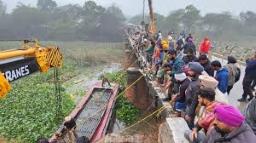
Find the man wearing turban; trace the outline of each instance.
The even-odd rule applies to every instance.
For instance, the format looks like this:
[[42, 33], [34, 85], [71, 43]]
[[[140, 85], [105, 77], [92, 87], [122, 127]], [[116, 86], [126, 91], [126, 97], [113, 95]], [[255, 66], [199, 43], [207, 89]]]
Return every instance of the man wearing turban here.
[[215, 116], [214, 127], [207, 136], [204, 142], [205, 143], [255, 143], [256, 141], [256, 137], [251, 128], [245, 121], [245, 117], [241, 114], [239, 110], [232, 106], [228, 105], [220, 105], [215, 108], [214, 112]]

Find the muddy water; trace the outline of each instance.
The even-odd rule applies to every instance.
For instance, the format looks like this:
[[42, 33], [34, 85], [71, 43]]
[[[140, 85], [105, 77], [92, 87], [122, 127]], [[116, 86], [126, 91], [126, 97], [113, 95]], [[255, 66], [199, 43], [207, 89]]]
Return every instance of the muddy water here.
[[121, 64], [117, 63], [113, 63], [111, 64], [102, 66], [102, 65], [90, 67], [83, 68], [79, 69], [79, 74], [75, 77], [64, 83], [63, 85], [66, 90], [67, 93], [74, 99], [75, 103], [78, 103], [82, 96], [84, 96], [91, 86], [95, 84], [99, 78], [99, 76], [105, 73], [117, 72], [117, 71], [121, 70]]

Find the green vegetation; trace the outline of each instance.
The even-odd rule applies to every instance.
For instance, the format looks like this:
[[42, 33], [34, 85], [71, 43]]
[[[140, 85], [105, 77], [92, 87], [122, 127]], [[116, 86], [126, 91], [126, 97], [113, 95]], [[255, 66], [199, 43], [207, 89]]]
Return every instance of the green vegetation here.
[[[116, 109], [116, 113], [117, 119], [123, 122], [127, 125], [133, 124], [133, 123], [139, 119], [140, 111], [131, 103], [125, 98], [124, 93], [122, 93], [117, 100], [116, 106], [115, 111]], [[120, 72], [108, 73], [105, 75], [111, 82], [115, 82], [120, 84], [122, 87], [126, 87], [127, 81], [127, 75], [125, 71], [118, 71]]]
[[106, 78], [110, 80], [111, 82], [115, 82], [119, 84], [120, 86], [125, 87], [127, 84], [127, 73], [124, 71], [118, 71], [120, 72], [107, 73], [105, 74]]
[[[0, 120], [1, 124], [0, 129], [0, 135], [14, 142], [29, 143], [34, 143], [38, 138], [43, 137], [50, 137], [58, 128], [62, 121], [63, 120], [56, 120], [56, 105], [54, 81], [53, 70], [52, 68], [48, 73], [37, 73], [31, 76], [23, 78], [12, 83], [12, 89], [6, 98], [0, 100], [0, 104], [1, 108], [0, 113]], [[71, 95], [67, 93], [63, 87], [61, 87], [62, 103], [62, 117], [68, 115], [75, 105], [73, 99]], [[60, 82], [62, 83], [67, 80], [75, 76], [76, 72], [75, 69], [72, 69], [72, 61], [68, 61], [60, 70]]]
[[116, 111], [117, 119], [123, 122], [127, 125], [130, 125], [134, 123], [139, 119], [140, 113], [139, 109], [137, 108], [131, 103], [122, 95], [122, 96], [118, 98], [116, 105]]
[[[56, 102], [54, 92], [54, 83], [53, 68], [47, 73], [37, 73], [28, 77], [26, 77], [11, 83], [12, 89], [5, 99], [0, 100], [0, 142], [3, 140], [8, 140], [8, 142], [23, 143], [34, 143], [39, 137], [50, 137], [57, 129], [62, 121], [55, 121], [55, 112]], [[60, 81], [62, 85], [62, 92], [61, 92], [63, 99], [62, 103], [63, 111], [63, 117], [68, 114], [74, 107], [75, 102], [83, 95], [85, 95], [85, 89], [83, 85], [87, 82], [90, 77], [97, 76], [94, 74], [98, 72], [106, 65], [114, 61], [119, 61], [123, 56], [123, 43], [106, 43], [84, 42], [80, 41], [74, 42], [63, 42], [53, 41], [51, 42], [42, 42], [43, 45], [54, 44], [59, 46], [64, 56], [64, 64], [60, 71]], [[16, 42], [0, 42], [0, 49], [19, 49], [20, 43]], [[6, 139], [1, 139], [2, 137]]]
[[[7, 95], [6, 99], [0, 100], [0, 104], [1, 108], [0, 113], [0, 120], [1, 124], [0, 129], [0, 135], [10, 139], [14, 139], [22, 141], [22, 142], [31, 143], [35, 142], [38, 138], [43, 137], [50, 137], [52, 133], [56, 130], [61, 122], [61, 120], [57, 121], [55, 119], [56, 100], [54, 94], [54, 85], [48, 82], [43, 82], [40, 80], [43, 75], [38, 74], [31, 77], [27, 77], [12, 84], [12, 91]], [[62, 93], [63, 102], [62, 100], [63, 108], [62, 110], [65, 116], [68, 114], [74, 106], [74, 103], [68, 95], [63, 90]]]

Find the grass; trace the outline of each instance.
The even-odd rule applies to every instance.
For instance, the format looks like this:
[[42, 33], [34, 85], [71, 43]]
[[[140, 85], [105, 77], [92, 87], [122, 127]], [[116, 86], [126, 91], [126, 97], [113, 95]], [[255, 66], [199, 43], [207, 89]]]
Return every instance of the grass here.
[[[55, 101], [53, 81], [53, 71], [51, 70], [45, 74], [40, 74], [38, 73], [11, 83], [13, 88], [6, 98], [0, 101], [0, 141], [2, 142], [6, 141], [10, 142], [27, 143], [34, 143], [39, 137], [50, 137], [56, 130], [62, 121], [54, 121], [55, 113]], [[89, 75], [96, 74], [94, 72], [102, 66], [112, 62], [121, 62], [123, 57], [123, 43], [99, 43], [78, 41], [76, 42], [64, 42], [50, 41], [48, 42], [42, 42], [43, 45], [51, 44], [59, 46], [64, 56], [64, 64], [60, 72], [61, 72], [60, 78], [62, 84], [73, 86], [73, 82], [69, 84], [70, 79], [79, 75], [80, 74]], [[68, 114], [74, 107], [75, 100], [74, 96], [82, 96], [84, 92], [77, 88], [71, 92], [71, 90], [66, 90], [70, 86], [62, 86], [63, 104], [63, 117]], [[19, 42], [0, 42], [0, 50], [15, 49], [20, 48], [22, 44]]]

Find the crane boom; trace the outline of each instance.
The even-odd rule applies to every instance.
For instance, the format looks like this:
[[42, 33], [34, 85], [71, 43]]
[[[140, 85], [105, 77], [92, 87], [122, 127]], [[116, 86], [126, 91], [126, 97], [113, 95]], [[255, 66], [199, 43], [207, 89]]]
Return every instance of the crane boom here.
[[62, 64], [62, 55], [60, 52], [59, 48], [56, 46], [44, 46], [40, 45], [38, 41], [31, 41], [25, 40], [22, 48], [21, 49], [17, 49], [2, 51], [0, 51], [0, 98], [5, 96], [11, 89], [11, 86], [9, 82], [11, 82], [23, 77], [27, 76], [33, 73], [38, 71], [43, 72], [47, 72], [50, 68], [55, 67], [60, 67]]
[[149, 28], [149, 32], [154, 35], [157, 31], [156, 20], [156, 19], [154, 15], [153, 7], [152, 0], [148, 0], [149, 10], [150, 19]]

